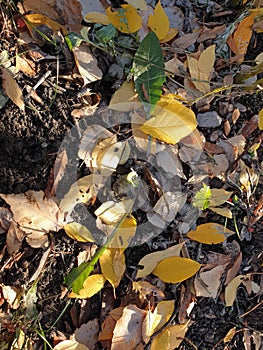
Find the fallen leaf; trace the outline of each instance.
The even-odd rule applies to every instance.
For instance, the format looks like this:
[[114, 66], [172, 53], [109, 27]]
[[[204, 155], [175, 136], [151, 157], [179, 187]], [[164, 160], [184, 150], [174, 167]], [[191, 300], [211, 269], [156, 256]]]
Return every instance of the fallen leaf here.
[[190, 320], [185, 324], [181, 324], [170, 326], [166, 328], [159, 334], [155, 337], [153, 339], [150, 350], [173, 350], [179, 348], [179, 347], [183, 340], [187, 331], [191, 324]]
[[209, 190], [211, 190], [210, 205], [214, 207], [215, 206], [219, 206], [223, 204], [232, 196], [233, 192], [231, 192], [227, 191], [222, 188], [221, 189], [213, 188]]
[[2, 67], [1, 66], [2, 76], [2, 86], [6, 94], [11, 100], [11, 101], [15, 104], [23, 111], [25, 111], [25, 107], [23, 95], [21, 90], [13, 76], [10, 74], [8, 70]]
[[95, 81], [102, 79], [102, 72], [98, 66], [98, 64], [97, 60], [94, 55], [93, 55], [89, 46], [89, 45], [85, 44], [81, 44], [81, 45], [72, 49], [73, 54], [76, 62], [77, 67], [84, 81], [84, 85], [88, 84]]
[[13, 214], [12, 213], [9, 209], [2, 207], [0, 209], [0, 234], [4, 233], [4, 232], [8, 231], [9, 228], [13, 218]]
[[103, 322], [101, 326], [101, 330], [98, 337], [98, 341], [109, 340], [111, 340], [113, 336], [113, 332], [116, 324], [116, 322], [112, 317], [110, 314]]
[[151, 137], [147, 135], [147, 134], [140, 130], [140, 126], [145, 122], [145, 118], [142, 117], [142, 116], [135, 112], [136, 113], [133, 113], [131, 118], [132, 128], [132, 133], [135, 141], [138, 148], [144, 151], [144, 152], [148, 152], [152, 154], [156, 154], [156, 149], [157, 145], [155, 140], [151, 139], [152, 140], [148, 139]]
[[76, 222], [73, 222], [66, 224], [63, 228], [68, 236], [71, 238], [80, 242], [95, 242], [95, 240], [88, 228]]
[[83, 288], [79, 290], [78, 294], [73, 292], [73, 291], [67, 296], [70, 298], [79, 298], [83, 299], [90, 298], [97, 293], [102, 289], [105, 283], [106, 279], [102, 274], [93, 274], [95, 275], [90, 275], [83, 283]]
[[98, 23], [104, 25], [109, 25], [110, 23], [108, 16], [99, 12], [89, 12], [84, 16], [84, 20], [90, 23]]
[[232, 219], [233, 215], [232, 216], [232, 212], [229, 208], [225, 207], [221, 208], [215, 207], [211, 207], [211, 206], [208, 208], [219, 215], [223, 216], [227, 218]]
[[238, 25], [236, 29], [232, 35], [228, 37], [227, 42], [227, 43], [232, 51], [237, 55], [241, 55], [240, 61], [241, 60], [243, 60], [243, 56], [246, 54], [247, 50], [252, 34], [252, 26], [253, 26], [256, 15], [255, 13], [251, 13], [251, 14], [242, 20]]
[[106, 9], [106, 13], [111, 24], [113, 25], [121, 32], [129, 34], [133, 33], [139, 30], [142, 26], [142, 20], [140, 16], [134, 7], [128, 4], [123, 4], [125, 5], [121, 5], [121, 9], [114, 11], [109, 7]]
[[224, 338], [224, 342], [225, 344], [231, 341], [236, 333], [236, 327], [234, 327], [230, 329]]
[[126, 218], [117, 229], [113, 239], [112, 240], [109, 245], [109, 248], [120, 248], [125, 249], [128, 247], [132, 237], [134, 236], [136, 231], [137, 225], [136, 219], [131, 215], [126, 217]]
[[38, 0], [37, 2], [33, 0], [27, 0], [23, 1], [23, 11], [24, 9], [26, 13], [40, 13], [45, 15], [50, 18], [54, 20], [58, 20], [59, 18], [59, 16], [57, 12], [54, 8], [53, 4], [47, 1], [43, 0]]
[[100, 218], [103, 222], [109, 225], [118, 223], [124, 216], [125, 214], [129, 214], [131, 210], [131, 206], [133, 202], [133, 200], [127, 199], [129, 200], [124, 200], [120, 202], [109, 201], [105, 202], [95, 211], [95, 215]]
[[102, 273], [104, 276], [110, 283], [113, 287], [114, 288], [116, 288], [119, 284], [122, 278], [126, 268], [125, 262], [124, 249], [112, 248], [106, 248], [99, 260]]
[[133, 290], [134, 290], [138, 291], [143, 299], [145, 299], [147, 295], [154, 295], [156, 298], [160, 300], [165, 298], [165, 294], [158, 288], [146, 281], [138, 281], [140, 282], [133, 281]]
[[168, 33], [169, 27], [170, 26], [168, 17], [165, 12], [162, 6], [160, 0], [156, 5], [154, 11], [154, 15], [150, 14], [148, 20], [148, 25], [151, 30], [156, 34], [159, 40], [161, 40], [165, 38]]
[[238, 275], [240, 276], [237, 276], [226, 286], [225, 291], [225, 300], [226, 306], [232, 306], [235, 300], [238, 287], [239, 287], [242, 282], [246, 277], [245, 275]]
[[143, 0], [126, 0], [126, 2], [135, 8], [143, 11], [147, 11], [147, 3]]
[[165, 43], [170, 41], [178, 34], [178, 30], [175, 28], [169, 28], [167, 35], [162, 39], [160, 41], [161, 43]]
[[173, 313], [175, 305], [173, 300], [165, 300], [167, 301], [163, 301], [159, 302], [153, 312], [150, 309], [147, 313], [144, 319], [142, 327], [142, 336], [145, 343], [148, 344], [152, 335], [163, 327], [165, 323], [169, 322], [168, 321], [171, 317]]
[[142, 333], [141, 332], [143, 320], [145, 316], [146, 312], [138, 308], [134, 305], [129, 305], [124, 308], [121, 318], [117, 322], [115, 327], [113, 336], [112, 341], [111, 350], [134, 350], [141, 341], [142, 337]]
[[80, 343], [75, 340], [65, 340], [61, 342], [54, 347], [53, 350], [88, 350], [90, 349], [86, 346]]
[[199, 29], [191, 33], [188, 33], [184, 35], [179, 38], [174, 40], [172, 44], [172, 47], [176, 48], [180, 48], [184, 50], [195, 43], [196, 43], [197, 40], [202, 30], [203, 29]]
[[44, 191], [28, 191], [24, 194], [0, 194], [1, 197], [9, 204], [14, 215], [14, 220], [18, 223], [20, 227], [27, 235], [26, 239], [29, 245], [35, 248], [46, 247], [48, 243], [48, 239], [46, 233], [50, 231], [56, 231], [65, 225], [64, 216], [60, 211], [56, 203], [53, 199], [45, 199]]
[[138, 99], [138, 95], [135, 91], [135, 89], [134, 82], [130, 81], [131, 82], [125, 81], [122, 85], [113, 95], [110, 101], [109, 108], [111, 109], [125, 112], [132, 111], [136, 108], [138, 108], [141, 104]]
[[178, 283], [184, 281], [192, 276], [200, 269], [201, 265], [195, 261], [187, 258], [183, 258], [178, 256], [172, 256], [174, 257], [169, 257], [165, 259], [158, 263], [156, 267], [152, 273], [158, 277], [163, 281], [167, 283]]
[[[42, 25], [45, 25], [54, 31], [61, 31], [65, 36], [67, 33], [67, 31], [65, 27], [58, 22], [51, 19], [45, 15], [40, 13], [35, 13], [31, 14], [27, 14], [23, 16], [26, 20], [26, 24], [29, 31], [32, 37], [37, 39], [36, 35], [35, 34], [35, 28], [33, 27], [38, 27]], [[42, 32], [41, 29], [40, 32]]]
[[94, 350], [97, 342], [97, 339], [99, 331], [99, 323], [97, 318], [93, 319], [88, 322], [83, 324], [78, 328], [75, 330], [74, 335], [75, 340], [84, 345], [90, 350]]
[[21, 291], [22, 290], [14, 286], [4, 285], [5, 284], [0, 284], [1, 290], [2, 288], [2, 293], [3, 297], [12, 309], [18, 309], [20, 305]]
[[194, 112], [175, 99], [175, 96], [172, 94], [162, 96], [160, 100], [157, 104], [153, 112], [153, 117], [146, 121], [140, 128], [144, 132], [159, 140], [167, 143], [174, 144], [178, 143], [181, 139], [190, 134], [197, 126], [197, 124]]
[[12, 255], [18, 251], [21, 247], [22, 246], [22, 242], [26, 235], [25, 234], [18, 226], [16, 222], [12, 221], [11, 220], [10, 226], [7, 233], [6, 240], [7, 250], [10, 255]]
[[194, 230], [190, 231], [187, 235], [188, 238], [192, 239], [201, 243], [210, 244], [218, 244], [224, 242], [227, 238], [235, 233], [235, 232], [230, 230], [219, 224], [211, 222], [212, 223], [208, 223], [197, 226], [196, 230]]
[[136, 279], [145, 277], [146, 276], [152, 273], [152, 272], [156, 267], [158, 263], [166, 258], [174, 256], [179, 256], [180, 253], [183, 246], [183, 242], [179, 244], [175, 245], [166, 249], [166, 250], [154, 252], [144, 256], [139, 262], [138, 264], [139, 266], [143, 266], [143, 269], [137, 271]]
[[258, 125], [260, 130], [263, 130], [263, 108], [259, 111], [258, 120]]
[[215, 60], [215, 45], [211, 45], [203, 51], [200, 55], [199, 59], [197, 59], [189, 55], [187, 57], [187, 61], [190, 74], [191, 78], [193, 79], [192, 81], [196, 88], [200, 91], [206, 93], [210, 91], [210, 85], [209, 83], [214, 64]]

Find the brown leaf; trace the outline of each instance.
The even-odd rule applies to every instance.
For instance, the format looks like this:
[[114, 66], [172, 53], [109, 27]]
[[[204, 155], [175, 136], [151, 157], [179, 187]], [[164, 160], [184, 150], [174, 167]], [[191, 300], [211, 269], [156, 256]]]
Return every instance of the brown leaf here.
[[23, 111], [25, 111], [25, 107], [23, 95], [21, 90], [13, 76], [11, 75], [7, 69], [3, 68], [1, 68], [2, 74], [2, 85], [4, 90], [6, 94], [12, 101], [15, 104]]
[[202, 30], [200, 29], [196, 31], [195, 32], [186, 34], [179, 38], [174, 40], [171, 46], [176, 48], [177, 47], [181, 48], [182, 49], [186, 49], [197, 41], [197, 39], [199, 36]]
[[209, 39], [213, 39], [218, 35], [224, 32], [226, 27], [225, 25], [220, 25], [222, 26], [218, 26], [211, 29], [211, 28], [204, 26], [204, 27], [197, 41], [199, 43], [203, 42]]
[[11, 221], [12, 221], [13, 215], [11, 211], [9, 209], [1, 207], [0, 210], [0, 234], [5, 232], [9, 229]]
[[94, 319], [82, 325], [81, 324], [80, 328], [76, 329], [74, 333], [75, 337], [75, 340], [88, 347], [89, 350], [94, 350], [97, 342], [97, 338], [99, 330], [99, 326], [98, 319]]
[[206, 141], [205, 144], [204, 150], [208, 153], [211, 154], [222, 154], [224, 153], [224, 149], [221, 147], [217, 145]]
[[241, 134], [246, 138], [252, 134], [258, 127], [258, 115], [254, 115], [250, 120], [246, 121], [242, 128], [240, 129], [239, 134]]
[[6, 239], [7, 249], [8, 253], [11, 255], [18, 251], [20, 248], [22, 244], [22, 242], [25, 236], [25, 233], [20, 229], [18, 225], [15, 221], [11, 221], [11, 222], [7, 235]]

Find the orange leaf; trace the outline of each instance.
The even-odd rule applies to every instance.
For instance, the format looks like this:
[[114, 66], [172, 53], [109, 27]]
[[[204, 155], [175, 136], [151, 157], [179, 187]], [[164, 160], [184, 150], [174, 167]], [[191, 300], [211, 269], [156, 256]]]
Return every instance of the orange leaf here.
[[190, 231], [187, 235], [188, 238], [192, 239], [201, 243], [210, 244], [218, 244], [224, 242], [227, 238], [229, 236], [233, 234], [234, 234], [234, 232], [230, 230], [219, 224], [211, 222], [212, 223], [208, 223], [204, 224], [198, 226], [196, 230], [194, 230]]

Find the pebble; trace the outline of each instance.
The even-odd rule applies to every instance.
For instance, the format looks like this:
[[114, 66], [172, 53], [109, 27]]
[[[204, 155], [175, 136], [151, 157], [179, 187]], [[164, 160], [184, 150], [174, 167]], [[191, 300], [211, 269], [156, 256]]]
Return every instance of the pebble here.
[[197, 119], [199, 127], [214, 128], [215, 128], [221, 125], [222, 121], [222, 119], [216, 111], [207, 111], [209, 112], [201, 113], [197, 114]]

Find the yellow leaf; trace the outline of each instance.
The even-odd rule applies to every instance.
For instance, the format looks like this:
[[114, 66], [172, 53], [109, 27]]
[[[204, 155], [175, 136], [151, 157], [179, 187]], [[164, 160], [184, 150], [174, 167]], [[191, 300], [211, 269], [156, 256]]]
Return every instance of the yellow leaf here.
[[131, 215], [131, 216], [127, 217], [124, 221], [118, 228], [113, 239], [110, 243], [109, 248], [119, 248], [126, 249], [129, 245], [131, 239], [134, 235], [136, 231], [137, 223], [135, 218]]
[[238, 288], [244, 279], [245, 277], [244, 275], [240, 275], [238, 276], [237, 276], [226, 286], [225, 291], [225, 300], [226, 306], [232, 306], [235, 300], [237, 291]]
[[[45, 25], [52, 29], [54, 31], [63, 31], [61, 32], [65, 35], [67, 34], [67, 30], [60, 23], [55, 21], [51, 19], [45, 15], [41, 14], [26, 14], [28, 15], [24, 15], [24, 16], [27, 21], [25, 22], [30, 33], [33, 38], [34, 36], [32, 25], [36, 27], [38, 26]], [[30, 24], [27, 22], [28, 20], [30, 23]]]
[[182, 249], [183, 243], [181, 243], [173, 246], [165, 250], [152, 253], [145, 256], [140, 260], [138, 264], [139, 266], [143, 266], [143, 268], [144, 269], [138, 270], [136, 277], [137, 278], [141, 278], [146, 276], [150, 274], [155, 268], [159, 262], [166, 258], [173, 256], [179, 256], [181, 249]]
[[218, 244], [224, 242], [229, 236], [234, 234], [234, 232], [230, 230], [219, 224], [211, 222], [212, 223], [208, 223], [204, 224], [198, 226], [196, 230], [194, 230], [190, 231], [187, 235], [188, 238], [192, 239], [201, 243], [210, 244]]
[[76, 222], [72, 222], [67, 224], [63, 227], [63, 228], [68, 236], [71, 238], [80, 242], [93, 242], [95, 241], [90, 231], [84, 226]]
[[106, 10], [106, 13], [111, 24], [113, 25], [121, 32], [129, 34], [138, 31], [142, 26], [142, 19], [140, 15], [139, 15], [134, 7], [128, 4], [121, 5], [122, 9], [113, 12], [109, 6]]
[[142, 333], [143, 339], [146, 344], [149, 342], [151, 336], [156, 332], [163, 327], [165, 323], [169, 320], [173, 313], [174, 309], [174, 301], [172, 300], [165, 300], [167, 301], [162, 301], [158, 303], [154, 311], [155, 312], [148, 311], [148, 312], [144, 320], [142, 328]]
[[143, 11], [147, 11], [147, 5], [145, 1], [143, 0], [126, 0], [126, 2], [132, 6], [137, 9], [139, 9]]
[[161, 98], [156, 105], [153, 113], [153, 117], [144, 123], [140, 128], [144, 132], [159, 140], [167, 143], [174, 144], [178, 143], [181, 139], [188, 135], [197, 127], [197, 123], [196, 118], [194, 112], [175, 99], [173, 94], [169, 94], [161, 97]]
[[230, 342], [233, 338], [236, 332], [236, 327], [234, 327], [230, 329], [224, 338], [224, 343], [226, 343]]
[[4, 90], [6, 94], [12, 101], [15, 104], [23, 111], [25, 111], [25, 107], [23, 95], [21, 90], [13, 76], [11, 75], [7, 69], [3, 68], [1, 68], [2, 72], [2, 85]]
[[226, 207], [222, 208], [214, 207], [209, 206], [211, 207], [208, 208], [219, 215], [226, 217], [230, 219], [232, 219], [232, 213], [230, 209]]
[[82, 290], [81, 288], [78, 295], [77, 293], [72, 292], [67, 296], [70, 298], [90, 298], [97, 293], [102, 289], [106, 280], [106, 278], [101, 274], [93, 274], [95, 275], [91, 275], [84, 281]]
[[187, 331], [191, 324], [189, 321], [185, 324], [175, 325], [167, 327], [162, 333], [153, 338], [153, 341], [150, 350], [173, 350], [178, 348], [183, 340]]
[[171, 40], [178, 34], [178, 30], [175, 28], [169, 28], [167, 35], [162, 39], [160, 41], [161, 43], [165, 43], [170, 41]]
[[154, 269], [153, 273], [157, 276], [163, 281], [167, 283], [176, 283], [184, 281], [192, 276], [200, 269], [201, 265], [197, 262], [193, 260], [176, 256], [174, 257], [170, 257], [165, 259], [158, 263], [157, 267]]
[[110, 24], [109, 18], [105, 15], [99, 12], [90, 12], [84, 16], [85, 21], [92, 23], [99, 23], [103, 25], [107, 25]]
[[160, 1], [159, 1], [156, 6], [154, 10], [154, 14], [152, 16], [150, 13], [148, 20], [148, 26], [157, 36], [159, 40], [161, 40], [165, 38], [168, 33], [169, 27], [169, 21], [168, 17], [163, 9]]
[[210, 85], [209, 83], [215, 60], [215, 45], [212, 45], [204, 50], [201, 54], [198, 60], [194, 57], [188, 56], [187, 57], [188, 66], [190, 74], [193, 79], [193, 83], [198, 90], [203, 92], [205, 93], [210, 91]]
[[141, 106], [141, 101], [140, 103], [138, 99], [138, 95], [135, 91], [134, 87], [134, 83], [133, 81], [127, 82], [129, 81], [125, 81], [120, 88], [113, 95], [110, 102], [109, 107], [111, 109], [126, 112], [132, 111]]
[[258, 124], [260, 130], [263, 130], [263, 108], [262, 108], [259, 113]]
[[102, 255], [99, 260], [101, 268], [101, 270], [104, 276], [110, 283], [113, 287], [114, 288], [116, 288], [119, 284], [124, 273], [126, 268], [125, 263], [124, 249], [112, 248], [107, 248]]

